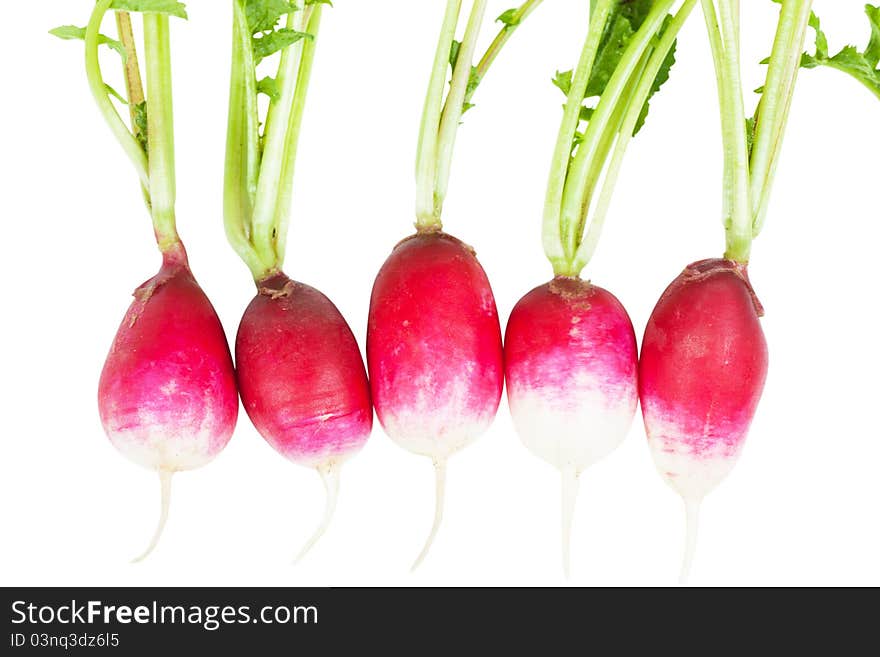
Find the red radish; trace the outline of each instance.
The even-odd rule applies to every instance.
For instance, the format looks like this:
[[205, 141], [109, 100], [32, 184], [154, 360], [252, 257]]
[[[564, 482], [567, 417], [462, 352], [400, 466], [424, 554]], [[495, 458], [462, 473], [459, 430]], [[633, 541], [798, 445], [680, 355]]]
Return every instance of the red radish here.
[[414, 235], [398, 245], [377, 276], [371, 300], [367, 349], [374, 401], [379, 419], [391, 438], [411, 451], [442, 460], [464, 447], [487, 429], [496, 414], [502, 390], [503, 368], [499, 321], [494, 299], [488, 280], [472, 250], [458, 240], [442, 233]]
[[768, 359], [767, 346], [759, 319], [763, 312], [749, 283], [745, 266], [727, 260], [715, 259], [692, 264], [672, 283], [660, 299], [649, 320], [643, 341], [640, 365], [640, 390], [649, 442], [659, 469], [670, 485], [687, 500], [699, 501], [728, 473], [739, 453], [758, 404], [766, 376]]
[[685, 502], [687, 528], [681, 582], [687, 582], [695, 552], [699, 511], [703, 498], [729, 474], [739, 456], [762, 393], [768, 366], [768, 349], [759, 319], [764, 313], [747, 275], [752, 242], [762, 228], [796, 81], [805, 34], [811, 18], [810, 0], [782, 0], [780, 17], [765, 84], [755, 117], [746, 121], [740, 67], [739, 3], [735, 0], [704, 0], [703, 7], [717, 75], [724, 143], [724, 224], [728, 240], [724, 259], [705, 260], [689, 265], [662, 295], [646, 327], [640, 360], [640, 395], [648, 440], [657, 470]]
[[[334, 304], [316, 289], [291, 280], [282, 271], [295, 157], [322, 10], [320, 3], [297, 6], [281, 3], [262, 12], [252, 12], [239, 0], [234, 3], [234, 41], [226, 177], [226, 218], [228, 239], [250, 269], [259, 291], [243, 315], [236, 341], [238, 379], [243, 405], [258, 432], [280, 455], [318, 472], [325, 486], [326, 503], [323, 521], [296, 558], [301, 559], [327, 530], [336, 507], [341, 464], [363, 447], [372, 429], [372, 407], [363, 359], [351, 330]], [[277, 31], [291, 28], [309, 38], [277, 40], [281, 53], [275, 93], [271, 94], [266, 121], [259, 116], [257, 66]], [[262, 134], [257, 131], [260, 124], [267, 125]], [[283, 17], [288, 28], [278, 28]]]
[[303, 555], [325, 530], [334, 510], [338, 489], [338, 471], [343, 462], [362, 448], [371, 432], [372, 412], [369, 388], [361, 355], [351, 330], [333, 303], [317, 290], [280, 275], [263, 283], [244, 315], [236, 339], [236, 361], [238, 365], [240, 392], [245, 409], [257, 429], [277, 452], [294, 462], [318, 469], [327, 487], [327, 511], [321, 529], [305, 548]]
[[236, 359], [240, 367], [239, 384], [244, 405], [257, 428], [278, 452], [294, 461], [315, 467], [342, 460], [362, 447], [371, 430], [372, 412], [364, 365], [353, 334], [335, 306], [321, 292], [281, 275], [264, 283], [244, 314], [236, 340]]
[[[159, 273], [134, 291], [135, 298], [119, 328], [101, 374], [98, 397], [101, 420], [109, 439], [129, 460], [159, 472], [161, 487], [161, 510], [158, 526], [146, 551], [136, 561], [143, 559], [156, 547], [168, 517], [172, 474], [205, 465], [220, 453], [233, 434], [238, 412], [238, 399], [233, 364], [224, 332], [212, 305], [195, 280], [176, 229], [174, 151], [169, 16], [187, 17], [183, 3], [171, 2], [144, 10], [143, 23], [146, 69], [146, 95], [143, 86], [130, 13], [115, 11], [119, 41], [100, 34], [101, 23], [114, 1], [98, 0], [86, 28], [62, 27], [52, 31], [57, 37], [85, 39], [86, 71], [91, 91], [106, 122], [137, 170], [163, 260]], [[110, 44], [123, 55], [125, 89], [131, 128], [124, 123], [112, 101], [111, 90], [103, 79], [98, 52], [100, 44]]]
[[[568, 95], [553, 161], [544, 220], [544, 246], [556, 278], [525, 295], [514, 308], [508, 323], [505, 342], [507, 388], [510, 408], [519, 437], [530, 451], [559, 470], [562, 476], [562, 544], [564, 573], [570, 574], [570, 539], [579, 474], [617, 448], [628, 434], [638, 403], [636, 340], [632, 323], [622, 304], [612, 294], [578, 277], [594, 253], [627, 144], [643, 121], [647, 101], [667, 77], [671, 63], [667, 58], [678, 32], [696, 2], [685, 2], [675, 17], [665, 16], [672, 2], [658, 2], [646, 16], [634, 16], [625, 4], [607, 0], [595, 3], [585, 44], [576, 71], [556, 75], [556, 84]], [[609, 25], [626, 25], [630, 28], [626, 42], [600, 45]], [[582, 111], [587, 90], [598, 88], [599, 101], [591, 113]], [[590, 205], [602, 171], [608, 169], [594, 215]], [[623, 50], [612, 55], [610, 50], [623, 45]], [[585, 119], [588, 123], [582, 133], [578, 128]]]
[[759, 319], [763, 311], [750, 285], [745, 266], [728, 260], [715, 259], [691, 264], [668, 288], [659, 301], [646, 328], [640, 360], [640, 393], [648, 441], [658, 470], [669, 485], [681, 495], [691, 518], [686, 563], [690, 563], [695, 545], [698, 508], [702, 500], [732, 469], [739, 455], [762, 393], [768, 365], [767, 346]]
[[578, 474], [615, 450], [628, 433], [637, 407], [637, 347], [632, 323], [620, 302], [608, 292], [579, 279], [559, 277], [529, 293], [514, 308], [508, 323], [505, 339], [505, 352], [508, 398], [517, 431], [528, 450], [562, 471], [564, 484], [564, 562], [567, 571], [569, 560], [569, 538]]
[[143, 557], [147, 556], [157, 543], [167, 518], [171, 475], [176, 472], [197, 468], [211, 461], [230, 441], [237, 420], [238, 406], [234, 369], [225, 334], [214, 309], [192, 275], [182, 245], [164, 253], [164, 263], [159, 273], [135, 291], [135, 299], [122, 322], [104, 366], [99, 385], [99, 406], [102, 423], [111, 442], [130, 460], [159, 472], [162, 482], [162, 513], [156, 533]]
[[503, 354], [500, 325], [493, 293], [484, 271], [470, 247], [442, 231], [441, 214], [447, 190], [456, 134], [471, 96], [508, 38], [541, 0], [530, 0], [498, 19], [505, 25], [476, 67], [472, 65], [487, 1], [474, 0], [462, 41], [454, 41], [462, 1], [448, 0], [424, 108], [417, 155], [417, 233], [398, 244], [379, 272], [373, 288], [368, 320], [367, 357], [373, 399], [379, 420], [388, 435], [402, 448], [434, 460], [436, 495], [434, 519], [430, 534], [412, 569], [424, 560], [439, 530], [443, 514], [447, 459], [486, 432], [497, 412], [503, 387]]
[[489, 281], [471, 249], [455, 238], [442, 233], [423, 233], [410, 237], [397, 246], [377, 276], [371, 299], [367, 341], [367, 355], [373, 399], [381, 425], [395, 442], [409, 451], [433, 458], [438, 478], [438, 509], [425, 554], [440, 525], [446, 460], [485, 432], [494, 419], [500, 400], [503, 382], [503, 360], [499, 319]]

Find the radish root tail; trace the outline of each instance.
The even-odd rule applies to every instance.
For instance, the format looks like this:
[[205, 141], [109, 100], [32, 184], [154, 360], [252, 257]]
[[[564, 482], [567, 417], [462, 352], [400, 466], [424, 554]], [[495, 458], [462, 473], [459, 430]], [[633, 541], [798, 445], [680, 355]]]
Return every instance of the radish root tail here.
[[173, 472], [168, 470], [160, 470], [159, 472], [161, 499], [160, 515], [157, 527], [153, 536], [146, 550], [139, 556], [132, 560], [132, 563], [138, 563], [142, 561], [151, 554], [158, 544], [164, 530], [167, 520], [169, 512], [171, 497], [171, 484]]
[[411, 573], [419, 567], [426, 557], [432, 545], [437, 534], [442, 521], [444, 506], [446, 479], [446, 460], [434, 460], [436, 493], [435, 494], [435, 514], [432, 528], [424, 547], [411, 568]]
[[566, 465], [562, 471], [562, 552], [564, 576], [567, 580], [571, 575], [570, 561], [570, 549], [572, 528], [574, 512], [579, 485], [579, 475], [574, 465]]
[[324, 534], [329, 526], [334, 514], [336, 508], [340, 484], [340, 467], [336, 462], [316, 468], [324, 484], [326, 495], [326, 500], [324, 516], [321, 523], [316, 531], [303, 547], [293, 563], [297, 564], [305, 557]]
[[684, 556], [679, 581], [679, 585], [686, 585], [689, 579], [696, 550], [698, 533], [700, 504], [702, 500], [684, 499], [686, 514], [686, 535]]

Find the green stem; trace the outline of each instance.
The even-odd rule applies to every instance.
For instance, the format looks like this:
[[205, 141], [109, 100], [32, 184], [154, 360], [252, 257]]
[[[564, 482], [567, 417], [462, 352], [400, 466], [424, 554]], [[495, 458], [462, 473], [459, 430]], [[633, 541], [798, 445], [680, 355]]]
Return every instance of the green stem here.
[[260, 122], [255, 60], [252, 37], [247, 20], [245, 8], [240, 0], [235, 0], [238, 7], [238, 36], [241, 53], [243, 82], [244, 140], [246, 154], [244, 176], [245, 191], [247, 195], [247, 211], [243, 226], [245, 232], [249, 239], [253, 230], [252, 223], [253, 211], [255, 204], [261, 163]]
[[568, 97], [564, 109], [563, 117], [553, 155], [545, 202], [542, 234], [544, 251], [557, 274], [563, 274], [568, 265], [568, 261], [563, 243], [561, 217], [563, 196], [571, 161], [571, 151], [574, 138], [579, 123], [581, 108], [603, 32], [615, 0], [598, 0], [599, 4], [591, 3], [591, 16], [588, 34], [583, 47], [578, 64], [573, 75]]
[[733, 24], [735, 36], [735, 46], [738, 52], [741, 52], [741, 36], [740, 21], [741, 15], [740, 4], [740, 0], [730, 0], [731, 13], [733, 20]]
[[147, 156], [140, 144], [127, 127], [111, 101], [101, 71], [98, 51], [101, 22], [114, 0], [99, 0], [93, 11], [85, 32], [85, 55], [86, 71], [90, 89], [102, 115], [117, 140], [134, 166], [144, 189], [150, 190]]
[[[714, 0], [702, 0], [702, 6], [713, 59], [719, 104], [719, 108], [727, 107], [725, 72], [723, 65], [724, 55], [724, 48], [721, 38], [721, 34], [714, 5]], [[730, 146], [732, 142], [729, 123], [723, 111], [720, 115], [721, 122], [723, 154], [722, 215], [724, 219], [725, 230], [729, 227], [731, 191], [733, 187]]]
[[729, 165], [731, 169], [731, 183], [729, 206], [731, 214], [727, 231], [727, 249], [724, 257], [739, 262], [748, 263], [752, 239], [752, 226], [749, 183], [750, 179], [747, 136], [740, 66], [740, 54], [738, 48], [739, 36], [736, 31], [736, 19], [730, 0], [719, 0], [719, 12], [721, 23], [721, 35], [724, 46], [724, 58], [722, 64], [724, 75], [726, 105], [721, 109], [729, 127], [727, 132]]
[[442, 229], [442, 209], [448, 188], [453, 152], [461, 118], [477, 87], [515, 30], [543, 0], [527, 0], [514, 13], [511, 23], [503, 27], [477, 65], [473, 65], [477, 40], [486, 10], [488, 0], [474, 0], [449, 86], [449, 91], [445, 94], [450, 56], [461, 11], [462, 0], [448, 0], [431, 74], [422, 115], [416, 160], [416, 226], [419, 231], [438, 231]]
[[262, 261], [250, 241], [250, 221], [253, 210], [259, 159], [259, 146], [258, 117], [256, 99], [256, 85], [250, 32], [241, 0], [233, 0], [233, 28], [232, 61], [224, 188], [224, 219], [227, 238], [235, 251], [247, 265], [256, 281], [265, 278], [272, 266], [271, 262]]
[[[584, 193], [578, 223], [573, 227], [573, 231], [576, 236], [582, 236], [587, 225], [592, 226], [594, 219], [589, 216], [593, 201], [595, 192], [607, 164], [609, 155], [619, 136], [619, 131], [637, 82], [644, 70], [650, 53], [646, 52], [641, 59], [632, 76], [626, 91], [615, 107], [607, 128], [601, 138], [590, 166], [587, 177], [588, 183]], [[578, 273], [573, 270], [574, 254], [570, 254], [566, 270], [568, 275], [572, 276]], [[577, 237], [577, 248], [580, 249], [580, 238]]]
[[[499, 32], [475, 68], [474, 77], [477, 83], [481, 82], [507, 42], [516, 30], [529, 15], [541, 4], [542, 0], [526, 0], [516, 11], [510, 24], [505, 25]], [[465, 103], [469, 103], [476, 88], [475, 84], [469, 91], [465, 98]]]
[[614, 153], [608, 167], [598, 201], [587, 233], [577, 252], [572, 268], [573, 273], [578, 276], [594, 255], [602, 231], [627, 148], [631, 140], [643, 108], [649, 97], [655, 80], [676, 40], [678, 34], [694, 8], [698, 0], [686, 0], [664, 32], [651, 55], [627, 104], [626, 113], [622, 121]]
[[443, 205], [447, 191], [455, 142], [462, 115], [478, 37], [487, 6], [487, 0], [475, 0], [473, 5], [450, 84], [450, 88], [440, 122], [438, 131], [436, 180], [434, 188], [434, 217], [439, 221], [441, 217]]
[[[756, 131], [751, 161], [752, 179], [751, 191], [753, 203], [752, 211], [756, 214], [762, 190], [769, 174], [770, 160], [779, 124], [789, 92], [787, 85], [791, 81], [788, 63], [792, 50], [796, 17], [796, 3], [783, 2], [781, 7], [777, 33], [769, 63], [764, 91], [762, 95], [760, 109], [756, 119], [760, 123]], [[799, 59], [801, 53], [797, 51]]]
[[[292, 114], [296, 89], [296, 80], [303, 52], [304, 38], [289, 46], [282, 52], [277, 79], [281, 97], [270, 104], [266, 122], [264, 144], [252, 222], [252, 242], [262, 261], [278, 264], [278, 255], [275, 250], [275, 222], [287, 144], [287, 134]], [[288, 16], [287, 27], [302, 32], [307, 21], [307, 10], [302, 9]]]
[[[765, 222], [770, 193], [775, 175], [801, 61], [801, 55], [811, 13], [811, 0], [786, 0], [783, 4], [776, 38], [760, 107], [756, 120], [755, 146], [752, 155], [752, 185], [753, 235], [757, 236], [761, 231]], [[773, 110], [768, 112], [768, 101]]]
[[286, 249], [286, 239], [289, 229], [293, 182], [298, 144], [306, 101], [316, 49], [322, 11], [321, 5], [317, 3], [311, 11], [306, 30], [313, 37], [303, 44], [303, 53], [298, 74], [293, 107], [291, 114], [280, 187], [278, 206], [276, 212], [276, 250], [279, 268], [283, 265]]
[[164, 252], [179, 242], [176, 226], [174, 208], [176, 199], [172, 92], [169, 19], [167, 15], [146, 13], [143, 18], [146, 61], [148, 138], [148, 159], [152, 215], [154, 228], [159, 248]]
[[145, 101], [136, 45], [134, 37], [130, 13], [116, 10], [115, 15], [118, 35], [125, 52], [125, 56], [123, 60], [123, 70], [125, 82], [126, 93], [129, 109], [131, 131], [137, 139], [141, 132], [136, 120], [137, 113], [136, 107]]
[[[129, 110], [130, 128], [131, 132], [139, 143], [143, 143], [141, 127], [137, 123], [137, 107], [142, 104], [145, 100], [135, 38], [133, 32], [131, 17], [128, 12], [115, 11], [116, 22], [119, 39], [123, 46], [125, 53], [123, 64], [123, 70]], [[142, 194], [146, 205], [149, 210], [151, 203], [148, 189], [141, 184]]]
[[422, 229], [440, 229], [442, 225], [440, 218], [434, 215], [434, 196], [437, 166], [438, 132], [443, 110], [443, 100], [450, 54], [461, 6], [461, 0], [448, 0], [446, 8], [434, 60], [422, 116], [416, 161], [416, 179], [417, 193], [416, 206], [417, 228]]
[[605, 134], [616, 112], [617, 104], [628, 88], [632, 75], [643, 55], [651, 45], [651, 41], [662, 26], [669, 8], [675, 0], [660, 0], [653, 7], [626, 50], [607, 85], [589, 122], [583, 142], [579, 146], [569, 170], [563, 193], [561, 217], [561, 233], [567, 261], [570, 265], [582, 239], [577, 227], [584, 225], [582, 214], [586, 206], [585, 201], [594, 182], [589, 180], [590, 171]]

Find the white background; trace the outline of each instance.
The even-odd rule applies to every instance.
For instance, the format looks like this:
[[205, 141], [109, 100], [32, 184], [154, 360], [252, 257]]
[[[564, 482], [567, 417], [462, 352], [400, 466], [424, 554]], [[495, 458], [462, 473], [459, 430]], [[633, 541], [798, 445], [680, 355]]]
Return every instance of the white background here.
[[[414, 576], [407, 572], [430, 527], [433, 499], [431, 464], [392, 445], [377, 424], [370, 443], [344, 470], [339, 510], [329, 533], [300, 567], [290, 562], [320, 518], [324, 494], [317, 474], [284, 461], [259, 437], [243, 413], [230, 446], [210, 466], [177, 476], [170, 520], [160, 548], [142, 565], [127, 563], [147, 542], [158, 513], [158, 477], [121, 458], [102, 434], [94, 398], [102, 362], [134, 288], [160, 264], [133, 173], [98, 115], [85, 84], [81, 44], [54, 40], [45, 33], [56, 24], [86, 23], [90, 0], [17, 3], [0, 44], [4, 89], [0, 113], [3, 213], [2, 377], [3, 425], [0, 443], [0, 583], [14, 585], [561, 585], [558, 475], [519, 444], [504, 401], [491, 432], [450, 462], [446, 519], [430, 557]], [[864, 88], [832, 70], [802, 73], [766, 230], [753, 250], [752, 278], [764, 304], [772, 370], [745, 454], [729, 479], [707, 499], [692, 583], [702, 585], [880, 585], [878, 382], [876, 266], [880, 105]], [[318, 287], [336, 302], [363, 345], [371, 280], [395, 243], [411, 231], [414, 201], [413, 160], [419, 115], [443, 5], [439, 0], [371, 2], [342, 0], [326, 12], [300, 151], [287, 270], [290, 275]], [[503, 322], [519, 297], [551, 276], [538, 239], [544, 187], [563, 97], [549, 82], [554, 70], [572, 67], [585, 34], [586, 1], [548, 0], [516, 35], [479, 91], [460, 133], [445, 219], [447, 230], [475, 246], [492, 281]], [[687, 263], [722, 252], [719, 130], [709, 49], [698, 8], [683, 32], [673, 79], [654, 102], [647, 128], [631, 146], [600, 250], [585, 275], [620, 296], [640, 335], [658, 295]], [[213, 301], [231, 337], [254, 290], [247, 271], [224, 241], [221, 206], [230, 23], [229, 2], [190, 0], [190, 22], [175, 22], [173, 35], [179, 195], [178, 218], [195, 273]], [[638, 417], [625, 446], [584, 474], [575, 523], [572, 583], [584, 585], [666, 585], [675, 583], [683, 540], [683, 505], [655, 473]], [[743, 2], [746, 89], [759, 86], [777, 12], [769, 0]], [[861, 0], [815, 0], [833, 47], [868, 39]], [[513, 2], [491, 2], [491, 19]]]

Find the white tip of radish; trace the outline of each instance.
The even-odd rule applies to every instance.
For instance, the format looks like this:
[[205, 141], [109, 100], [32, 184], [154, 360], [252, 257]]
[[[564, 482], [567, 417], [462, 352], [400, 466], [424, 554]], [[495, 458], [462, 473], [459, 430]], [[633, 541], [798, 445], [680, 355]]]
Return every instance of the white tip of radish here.
[[334, 462], [330, 464], [318, 467], [317, 470], [324, 484], [326, 495], [326, 500], [324, 516], [320, 525], [313, 535], [304, 546], [294, 561], [294, 564], [298, 564], [309, 552], [324, 534], [329, 526], [335, 511], [337, 502], [340, 483], [340, 466]]
[[432, 545], [441, 524], [442, 520], [444, 506], [446, 475], [446, 460], [435, 460], [434, 463], [436, 488], [435, 497], [435, 514], [432, 528], [428, 538], [421, 552], [411, 568], [411, 573], [419, 567], [426, 557]]
[[567, 580], [571, 575], [570, 563], [570, 545], [574, 512], [579, 484], [579, 475], [574, 465], [567, 465], [561, 470], [562, 476], [562, 549], [564, 576]]
[[679, 581], [679, 585], [687, 585], [692, 567], [697, 545], [699, 518], [699, 513], [701, 500], [697, 499], [685, 499], [684, 501], [686, 512], [686, 535], [684, 556]]
[[171, 496], [171, 483], [173, 472], [166, 470], [159, 470], [161, 498], [160, 517], [156, 530], [146, 550], [139, 556], [132, 560], [132, 563], [138, 563], [142, 561], [153, 552], [160, 539], [166, 524], [169, 512]]

